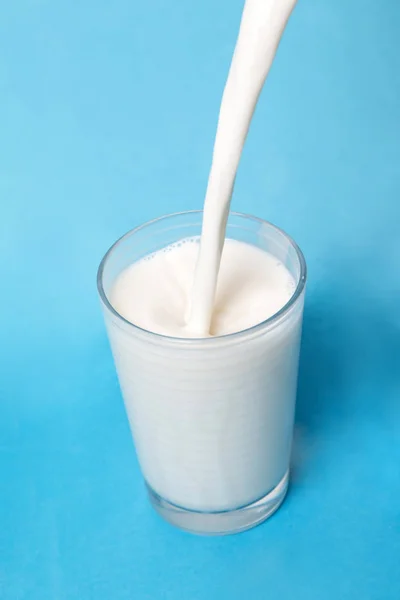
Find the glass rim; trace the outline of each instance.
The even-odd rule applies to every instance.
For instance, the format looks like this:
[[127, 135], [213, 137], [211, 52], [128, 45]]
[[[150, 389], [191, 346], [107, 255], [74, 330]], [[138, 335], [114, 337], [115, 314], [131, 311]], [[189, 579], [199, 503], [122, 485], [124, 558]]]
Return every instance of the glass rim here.
[[232, 211], [228, 216], [237, 217], [266, 225], [282, 235], [292, 245], [298, 258], [300, 267], [299, 280], [293, 293], [287, 302], [275, 313], [263, 321], [245, 329], [235, 332], [216, 336], [191, 338], [167, 335], [155, 332], [135, 324], [128, 320], [115, 309], [105, 293], [103, 282], [103, 275], [106, 264], [112, 253], [127, 239], [139, 231], [157, 223], [172, 218], [187, 215], [202, 215], [204, 210], [196, 209], [166, 214], [145, 222], [125, 233], [112, 244], [103, 257], [97, 270], [97, 287], [100, 298], [104, 306], [120, 321], [133, 331], [139, 332], [154, 339], [176, 343], [191, 345], [192, 344], [209, 344], [216, 343], [221, 340], [236, 339], [259, 331], [274, 324], [289, 312], [303, 292], [307, 278], [307, 265], [303, 254], [297, 243], [282, 229], [264, 219], [249, 214]]

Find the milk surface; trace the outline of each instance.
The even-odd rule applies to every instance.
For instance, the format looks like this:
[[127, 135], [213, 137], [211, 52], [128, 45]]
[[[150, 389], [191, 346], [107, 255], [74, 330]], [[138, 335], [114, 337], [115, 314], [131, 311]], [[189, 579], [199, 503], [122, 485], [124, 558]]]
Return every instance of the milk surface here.
[[[112, 304], [119, 313], [130, 322], [150, 331], [176, 337], [192, 337], [192, 331], [188, 329], [185, 319], [186, 309], [192, 292], [194, 271], [199, 250], [198, 239], [186, 239], [159, 251], [131, 265], [120, 274], [114, 286], [111, 298]], [[252, 245], [230, 239], [225, 241], [212, 320], [209, 334], [199, 335], [225, 335], [246, 329], [265, 320], [280, 310], [289, 300], [295, 289], [294, 279], [284, 265], [270, 254]]]

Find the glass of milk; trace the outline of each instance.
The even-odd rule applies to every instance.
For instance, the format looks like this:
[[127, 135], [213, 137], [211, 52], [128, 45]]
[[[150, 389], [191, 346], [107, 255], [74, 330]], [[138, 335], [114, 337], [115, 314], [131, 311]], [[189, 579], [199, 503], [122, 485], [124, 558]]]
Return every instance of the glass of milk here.
[[129, 232], [112, 246], [100, 264], [97, 282], [114, 359], [138, 457], [152, 505], [169, 522], [188, 531], [205, 534], [224, 534], [238, 532], [258, 524], [275, 512], [284, 499], [287, 490], [297, 382], [298, 365], [306, 276], [306, 262], [296, 243], [280, 229], [258, 218], [235, 213], [229, 214], [226, 237], [266, 251], [286, 267], [293, 279], [293, 290], [286, 304], [266, 320], [247, 329], [226, 335], [196, 339], [163, 335], [135, 325], [118, 313], [112, 301], [113, 287], [120, 274], [129, 266], [145, 257], [181, 240], [200, 238], [203, 211], [192, 211], [159, 218]]

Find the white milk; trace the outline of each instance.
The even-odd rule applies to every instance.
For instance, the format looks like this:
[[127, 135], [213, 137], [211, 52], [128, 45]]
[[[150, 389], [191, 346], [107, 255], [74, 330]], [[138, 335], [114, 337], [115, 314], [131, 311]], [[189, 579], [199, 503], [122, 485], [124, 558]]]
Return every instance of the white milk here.
[[285, 26], [297, 0], [246, 0], [238, 38], [222, 100], [213, 154], [213, 158], [205, 201], [200, 255], [197, 265], [188, 326], [194, 335], [205, 334], [209, 332], [212, 316], [219, 267], [225, 235], [226, 224], [237, 168], [252, 116], [261, 90], [272, 63]]
[[[163, 499], [186, 509], [217, 512], [237, 509], [264, 498], [275, 496], [270, 508], [266, 499], [245, 516], [240, 528], [262, 520], [282, 502], [286, 488], [294, 411], [305, 272], [300, 253], [285, 235], [266, 223], [232, 216], [232, 236], [250, 243], [228, 240], [221, 259], [231, 195], [240, 155], [259, 93], [270, 67], [283, 30], [295, 0], [247, 0], [238, 40], [222, 102], [204, 210], [201, 245], [179, 233], [187, 228], [179, 215], [160, 220], [129, 234], [115, 245], [103, 261], [99, 271], [99, 289], [106, 311], [106, 322], [142, 472], [151, 489]], [[292, 296], [297, 285], [296, 301], [270, 322], [248, 329], [280, 311]], [[129, 266], [131, 262], [161, 247], [158, 242], [168, 236], [168, 247]], [[220, 524], [195, 526], [189, 524], [188, 528], [220, 532]], [[147, 247], [152, 235], [155, 243], [147, 252], [141, 252], [143, 243]], [[232, 522], [223, 529], [228, 531], [240, 527]], [[272, 250], [270, 255], [259, 248]]]
[[[199, 244], [192, 240], [183, 240], [129, 266], [118, 276], [109, 293], [110, 303], [122, 317], [142, 328], [130, 330], [128, 325], [109, 314], [108, 329], [117, 369], [141, 467], [146, 481], [159, 496], [173, 504], [196, 511], [224, 511], [252, 503], [270, 492], [287, 476], [292, 433], [302, 309], [302, 299], [271, 326], [253, 328], [236, 335], [224, 335], [263, 321], [281, 309], [293, 295], [295, 280], [281, 261], [257, 247], [237, 241], [227, 240], [222, 258], [212, 330], [222, 336], [195, 340], [185, 338], [184, 308], [191, 288]], [[147, 333], [149, 329], [162, 335]]]

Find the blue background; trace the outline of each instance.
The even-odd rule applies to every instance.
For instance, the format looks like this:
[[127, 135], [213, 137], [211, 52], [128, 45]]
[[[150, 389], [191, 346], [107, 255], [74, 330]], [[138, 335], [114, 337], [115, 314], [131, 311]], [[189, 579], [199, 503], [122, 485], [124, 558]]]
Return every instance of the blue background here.
[[232, 208], [265, 217], [288, 231], [301, 245], [310, 266], [293, 459], [293, 482], [287, 501], [272, 519], [248, 533], [226, 538], [200, 538], [180, 532], [160, 520], [147, 503], [109, 351], [95, 287], [96, 268], [104, 252], [124, 231], [163, 213], [201, 207], [204, 196], [220, 98], [236, 36], [242, 5], [241, 0], [145, 0], [86, 0], [15, 0], [2, 4], [0, 24], [0, 273], [0, 366], [0, 597], [4, 600], [77, 600], [269, 598], [391, 600], [400, 598], [400, 287], [399, 248], [400, 200], [400, 3], [395, 0], [300, 0], [290, 22], [254, 118], [238, 176]]

